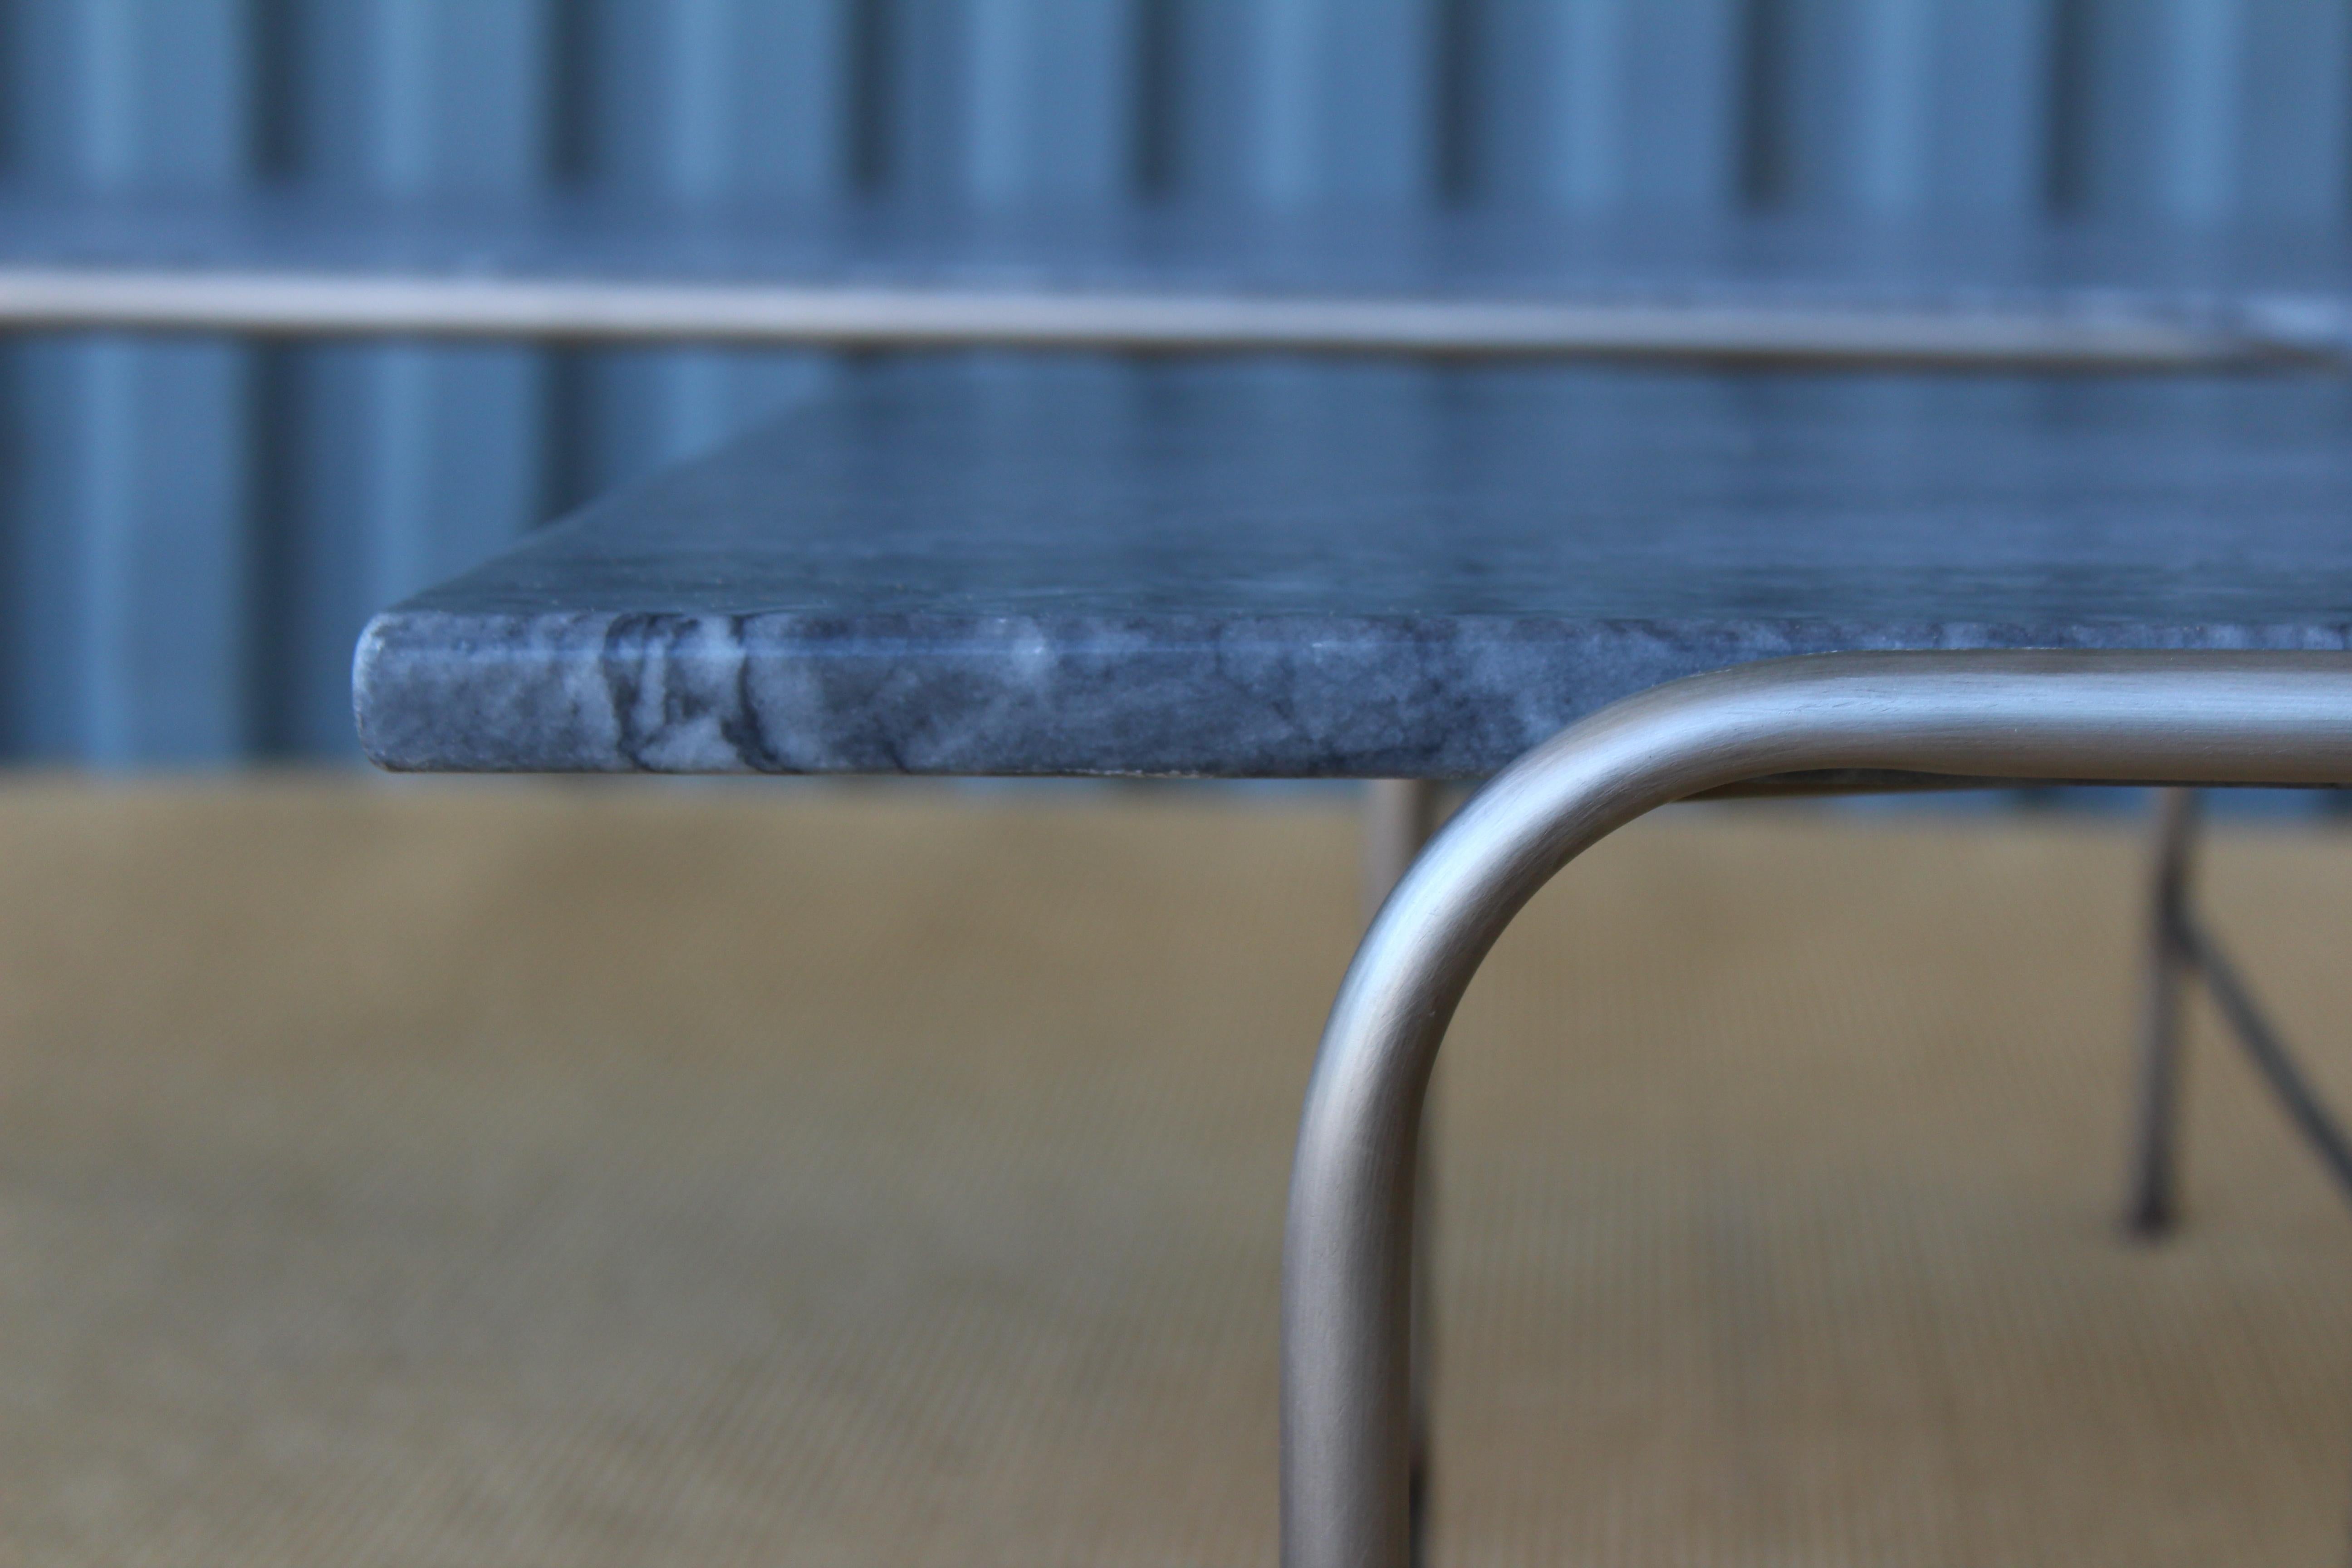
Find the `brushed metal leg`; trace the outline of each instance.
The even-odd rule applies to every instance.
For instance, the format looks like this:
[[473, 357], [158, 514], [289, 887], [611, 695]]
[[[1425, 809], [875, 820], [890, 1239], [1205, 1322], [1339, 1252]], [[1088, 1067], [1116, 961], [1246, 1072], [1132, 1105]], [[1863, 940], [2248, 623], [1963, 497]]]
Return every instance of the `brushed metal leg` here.
[[2191, 959], [2184, 938], [2189, 884], [2200, 816], [2197, 792], [2186, 787], [2158, 791], [2154, 855], [2149, 898], [2138, 1066], [2138, 1089], [2131, 1178], [2125, 1219], [2128, 1233], [2143, 1239], [2158, 1239], [2175, 1228], [2179, 1214], [2179, 1126], [2182, 1058], [2180, 1037], [2181, 1013]]
[[[1433, 1385], [1436, 1299], [1433, 1274], [1435, 1188], [1433, 1152], [1434, 1091], [1424, 1097], [1417, 1163], [1411, 1319], [1411, 1388], [1412, 1454], [1409, 1489], [1410, 1563], [1416, 1568], [1427, 1562], [1433, 1479], [1433, 1450], [1430, 1422]], [[1370, 780], [1363, 806], [1362, 905], [1369, 924], [1426, 843], [1435, 826], [1440, 787], [1433, 780]]]
[[1411, 1553], [1412, 1246], [1423, 1097], [1450, 1017], [1486, 952], [1530, 896], [1580, 852], [1658, 805], [1759, 777], [1809, 770], [1861, 769], [2074, 782], [2332, 784], [2352, 783], [2352, 654], [1944, 651], [1909, 654], [1841, 654], [1754, 664], [1664, 686], [1615, 705], [1536, 748], [1490, 783], [1432, 840], [1368, 931], [1336, 998], [1307, 1091], [1294, 1167], [1284, 1258], [1282, 1492], [1285, 1568], [1406, 1568]]

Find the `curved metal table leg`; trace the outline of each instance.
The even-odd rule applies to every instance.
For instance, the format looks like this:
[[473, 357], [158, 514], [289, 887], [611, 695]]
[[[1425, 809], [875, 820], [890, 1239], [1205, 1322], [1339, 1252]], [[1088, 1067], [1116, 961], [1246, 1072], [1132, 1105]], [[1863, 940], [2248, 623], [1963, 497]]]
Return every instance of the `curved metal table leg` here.
[[1302, 1118], [1287, 1215], [1283, 1310], [1283, 1551], [1286, 1568], [1406, 1568], [1410, 1548], [1412, 1247], [1416, 1153], [1423, 1093], [1449, 1018], [1486, 952], [1528, 899], [1578, 852], [1659, 805], [1758, 777], [1811, 770], [1859, 769], [2074, 782], [2326, 784], [2352, 782], [2352, 655], [2153, 652], [1935, 652], [1831, 655], [1749, 665], [1654, 689], [1575, 725], [1502, 772], [1440, 832], [1383, 908], [1351, 963], [1326, 1027]]
[[[1434, 1470], [1431, 1430], [1434, 1337], [1433, 1225], [1435, 1203], [1430, 1143], [1434, 1108], [1425, 1100], [1417, 1161], [1411, 1319], [1412, 1450], [1409, 1492], [1410, 1562], [1416, 1568], [1425, 1562]], [[1425, 845], [1435, 826], [1441, 787], [1433, 780], [1382, 779], [1369, 783], [1364, 806], [1361, 897], [1366, 921], [1373, 919]]]

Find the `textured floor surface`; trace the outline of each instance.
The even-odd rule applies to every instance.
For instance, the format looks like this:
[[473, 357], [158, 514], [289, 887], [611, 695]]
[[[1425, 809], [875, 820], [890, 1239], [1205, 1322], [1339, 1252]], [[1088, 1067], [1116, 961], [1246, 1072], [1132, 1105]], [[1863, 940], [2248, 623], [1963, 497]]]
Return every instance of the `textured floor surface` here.
[[[1033, 796], [565, 786], [412, 790], [290, 783], [97, 794], [26, 784], [0, 797], [0, 1562], [11, 1564], [884, 1564], [927, 1568], [1265, 1568], [1273, 1563], [1276, 1257], [1287, 1142], [1318, 1024], [1352, 936], [1351, 824], [1336, 805], [1238, 806], [1176, 791]], [[2352, 1225], [2200, 1016], [2191, 1067], [2190, 1230], [2168, 1249], [2128, 1248], [2113, 1235], [2139, 847], [2124, 826], [1906, 826], [1753, 807], [1672, 815], [1605, 845], [1539, 899], [1473, 988], [1442, 1080], [1441, 1564], [2341, 1564], [2352, 1499]], [[2285, 1024], [2350, 1104], [2352, 837], [2226, 834], [2211, 856], [2211, 909]]]

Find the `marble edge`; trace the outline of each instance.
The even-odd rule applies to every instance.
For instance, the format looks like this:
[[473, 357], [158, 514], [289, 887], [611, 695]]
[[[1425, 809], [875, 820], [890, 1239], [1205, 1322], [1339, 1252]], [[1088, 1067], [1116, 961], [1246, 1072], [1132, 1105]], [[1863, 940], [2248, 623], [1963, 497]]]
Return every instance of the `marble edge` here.
[[1908, 623], [1753, 618], [1584, 620], [1514, 616], [1058, 616], [467, 611], [395, 606], [370, 622], [354, 653], [354, 708], [362, 751], [377, 766], [398, 772], [584, 772], [1472, 778], [1484, 775], [1605, 703], [1673, 679], [1753, 660], [1828, 651], [1977, 647], [2352, 650], [2352, 624]]

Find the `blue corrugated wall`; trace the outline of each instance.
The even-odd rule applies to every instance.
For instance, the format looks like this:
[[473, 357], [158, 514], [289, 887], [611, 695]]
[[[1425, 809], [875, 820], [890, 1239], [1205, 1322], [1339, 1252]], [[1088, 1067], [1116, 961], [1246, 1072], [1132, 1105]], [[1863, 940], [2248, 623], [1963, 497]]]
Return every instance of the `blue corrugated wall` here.
[[[2210, 225], [2245, 216], [2342, 222], [2352, 188], [2352, 0], [0, 0], [0, 179], [31, 188], [202, 193], [267, 184], [405, 195], [600, 186], [694, 204], [882, 194], [1001, 207], [1207, 197], [1276, 208], [1438, 203], [1595, 215], [1640, 208], [1922, 214], [2062, 210]], [[6, 546], [0, 752], [16, 759], [113, 765], [204, 763], [256, 755], [351, 755], [345, 661], [366, 610], [473, 560], [569, 501], [715, 437], [824, 380], [821, 356], [699, 351], [583, 353], [402, 345], [294, 347], [85, 336], [0, 346], [0, 505]]]

